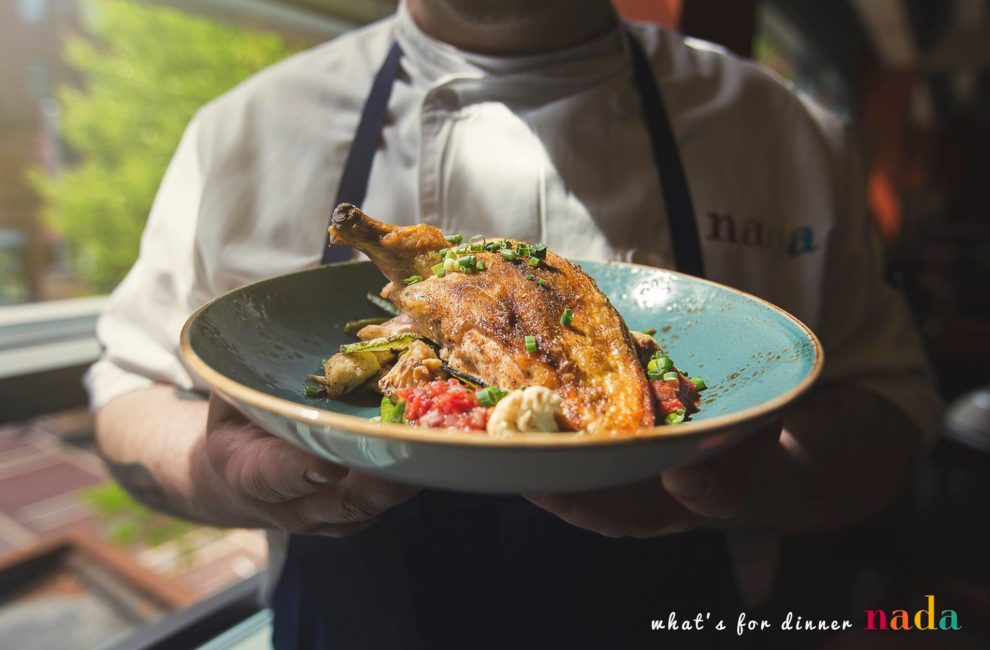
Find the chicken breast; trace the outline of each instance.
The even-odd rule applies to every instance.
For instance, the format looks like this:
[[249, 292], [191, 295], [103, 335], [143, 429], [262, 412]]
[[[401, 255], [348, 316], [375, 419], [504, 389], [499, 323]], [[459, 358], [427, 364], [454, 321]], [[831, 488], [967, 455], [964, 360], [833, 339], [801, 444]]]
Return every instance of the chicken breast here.
[[[537, 385], [553, 389], [562, 399], [558, 417], [562, 429], [595, 433], [631, 432], [654, 424], [653, 397], [626, 324], [592, 279], [579, 266], [549, 251], [534, 269], [525, 259], [507, 260], [499, 252], [479, 251], [471, 253], [484, 263], [484, 270], [435, 276], [431, 269], [441, 261], [438, 250], [450, 246], [438, 228], [424, 224], [398, 228], [373, 219], [351, 204], [343, 204], [335, 210], [330, 227], [331, 243], [351, 246], [365, 253], [390, 281], [381, 293], [414, 321], [419, 331], [442, 346], [440, 356], [453, 368], [480, 378], [486, 383], [508, 389]], [[567, 307], [574, 315], [568, 327], [561, 324], [561, 314]], [[403, 279], [420, 275], [423, 280], [407, 285]], [[535, 351], [526, 349], [527, 336], [535, 343]]]

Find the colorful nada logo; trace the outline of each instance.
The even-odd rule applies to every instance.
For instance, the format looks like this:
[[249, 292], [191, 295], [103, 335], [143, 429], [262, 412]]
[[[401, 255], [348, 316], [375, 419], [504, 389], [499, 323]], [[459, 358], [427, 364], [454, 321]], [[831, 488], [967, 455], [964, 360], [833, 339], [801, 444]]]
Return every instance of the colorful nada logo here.
[[889, 612], [882, 610], [865, 610], [866, 623], [865, 630], [960, 630], [961, 626], [958, 621], [957, 611], [950, 609], [943, 609], [936, 620], [935, 596], [926, 594], [926, 609], [917, 610], [912, 616], [908, 611], [902, 609]]

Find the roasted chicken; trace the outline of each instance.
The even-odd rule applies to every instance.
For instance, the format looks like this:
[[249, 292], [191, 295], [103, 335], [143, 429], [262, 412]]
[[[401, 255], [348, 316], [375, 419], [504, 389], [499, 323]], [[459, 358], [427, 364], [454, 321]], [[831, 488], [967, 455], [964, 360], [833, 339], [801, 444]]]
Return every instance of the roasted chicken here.
[[[439, 251], [452, 246], [437, 227], [425, 225], [398, 227], [379, 222], [352, 205], [343, 203], [334, 210], [330, 231], [332, 244], [350, 246], [366, 254], [390, 281], [381, 294], [412, 319], [420, 333], [440, 345], [439, 357], [450, 367], [507, 390], [536, 385], [552, 389], [561, 400], [556, 418], [562, 430], [596, 433], [631, 432], [654, 424], [654, 398], [626, 323], [590, 277], [580, 267], [547, 250], [535, 265], [497, 250], [473, 250], [471, 254], [481, 264], [472, 272], [434, 274], [442, 260]], [[561, 317], [569, 309], [570, 319]]]

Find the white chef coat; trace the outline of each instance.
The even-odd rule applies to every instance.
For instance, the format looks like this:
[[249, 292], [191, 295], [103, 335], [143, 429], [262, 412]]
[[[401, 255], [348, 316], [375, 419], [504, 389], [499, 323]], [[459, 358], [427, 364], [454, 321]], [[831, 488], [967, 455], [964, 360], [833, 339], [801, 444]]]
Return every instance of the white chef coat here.
[[[105, 353], [87, 375], [94, 408], [156, 381], [205, 390], [178, 359], [178, 337], [185, 318], [207, 299], [249, 282], [319, 264], [342, 168], [375, 72], [396, 38], [404, 52], [363, 208], [378, 218], [398, 224], [431, 223], [451, 232], [490, 234], [543, 242], [563, 256], [588, 259], [619, 259], [672, 268], [673, 258], [664, 205], [632, 76], [627, 43], [619, 29], [585, 45], [546, 55], [504, 58], [468, 54], [423, 34], [402, 4], [396, 15], [272, 66], [200, 110], [184, 134], [152, 208], [137, 263], [112, 296], [97, 328]], [[796, 96], [782, 81], [755, 64], [653, 25], [631, 24], [648, 55], [662, 91], [692, 194], [708, 278], [760, 295], [796, 315], [820, 335], [828, 357], [822, 381], [852, 381], [893, 401], [929, 436], [936, 430], [940, 408], [924, 357], [901, 298], [882, 281], [881, 245], [867, 216], [859, 166], [842, 123]]]

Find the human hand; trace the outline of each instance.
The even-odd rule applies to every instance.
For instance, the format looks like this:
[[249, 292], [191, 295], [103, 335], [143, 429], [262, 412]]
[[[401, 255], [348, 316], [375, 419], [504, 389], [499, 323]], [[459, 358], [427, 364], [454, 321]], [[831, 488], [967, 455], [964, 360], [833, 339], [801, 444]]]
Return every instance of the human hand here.
[[668, 471], [659, 476], [634, 483], [585, 492], [561, 494], [525, 495], [531, 502], [573, 525], [611, 537], [647, 538], [686, 530], [697, 527], [721, 527], [755, 525], [765, 520], [768, 512], [781, 498], [778, 480], [785, 465], [793, 462], [792, 454], [781, 441], [781, 420], [777, 419], [725, 452], [699, 463]]
[[246, 418], [214, 392], [210, 399], [205, 443], [201, 470], [209, 474], [212, 487], [208, 498], [215, 499], [222, 495], [228, 506], [238, 510], [238, 514], [265, 527], [273, 527], [295, 534], [320, 535], [343, 537], [369, 526], [386, 511], [417, 494], [419, 488], [382, 480], [318, 458], [283, 440], [269, 434]]

